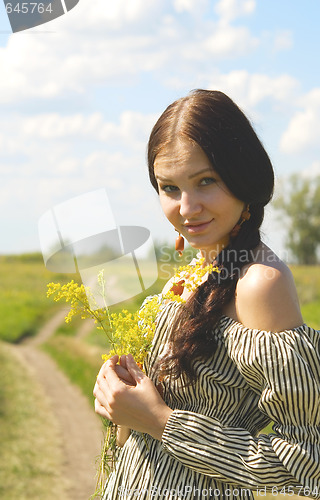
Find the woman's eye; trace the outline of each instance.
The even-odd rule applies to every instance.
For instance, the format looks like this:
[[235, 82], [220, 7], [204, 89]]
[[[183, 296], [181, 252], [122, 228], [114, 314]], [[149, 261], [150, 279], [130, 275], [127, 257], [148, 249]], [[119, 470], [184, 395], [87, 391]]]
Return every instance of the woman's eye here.
[[216, 179], [211, 177], [205, 177], [207, 178], [203, 178], [200, 182], [201, 185], [206, 185], [211, 184], [216, 182]]
[[170, 193], [175, 191], [179, 189], [175, 186], [171, 185], [165, 185], [161, 187], [161, 190], [165, 192]]

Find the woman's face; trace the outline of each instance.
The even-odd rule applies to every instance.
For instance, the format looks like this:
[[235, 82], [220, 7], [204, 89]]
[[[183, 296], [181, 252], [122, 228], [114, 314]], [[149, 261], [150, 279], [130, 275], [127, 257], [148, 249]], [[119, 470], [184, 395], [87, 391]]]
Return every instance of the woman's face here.
[[202, 149], [197, 145], [186, 139], [182, 139], [169, 149], [157, 155], [154, 165], [154, 171], [159, 189], [160, 202], [165, 215], [171, 223], [188, 241], [191, 246], [201, 250], [202, 255], [211, 260], [229, 243], [230, 233], [240, 218], [245, 207], [244, 203], [236, 198], [228, 189], [214, 169]]

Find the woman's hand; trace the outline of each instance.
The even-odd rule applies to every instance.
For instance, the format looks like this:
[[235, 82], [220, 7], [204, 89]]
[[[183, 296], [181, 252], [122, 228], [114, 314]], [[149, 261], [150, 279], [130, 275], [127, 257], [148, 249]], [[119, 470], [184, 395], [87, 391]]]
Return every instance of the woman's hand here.
[[125, 356], [121, 356], [120, 364], [117, 364], [119, 357], [115, 355], [104, 363], [99, 372], [93, 393], [95, 397], [95, 411], [100, 415], [120, 426], [126, 426], [132, 429], [149, 434], [155, 438], [160, 440], [167, 421], [172, 411], [164, 402], [152, 381], [145, 375], [135, 362], [131, 354]]

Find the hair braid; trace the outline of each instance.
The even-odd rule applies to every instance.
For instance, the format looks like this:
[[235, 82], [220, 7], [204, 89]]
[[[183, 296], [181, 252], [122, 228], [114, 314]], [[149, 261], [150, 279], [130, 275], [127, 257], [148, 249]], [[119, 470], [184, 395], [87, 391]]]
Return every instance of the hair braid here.
[[[247, 230], [245, 235], [244, 226], [238, 237], [225, 249], [218, 255], [216, 262], [219, 272], [211, 273], [206, 281], [199, 286], [179, 311], [173, 324], [171, 337], [172, 349], [162, 360], [160, 370], [162, 375], [169, 374], [174, 378], [178, 378], [182, 372], [186, 373], [191, 381], [194, 377], [194, 372], [192, 366], [194, 359], [198, 357], [205, 358], [212, 355], [216, 348], [216, 342], [212, 332], [223, 314], [223, 309], [234, 297], [237, 284], [244, 266], [253, 261], [253, 255], [252, 251], [260, 242], [260, 235], [259, 230], [252, 232]], [[245, 247], [241, 240], [246, 240]]]

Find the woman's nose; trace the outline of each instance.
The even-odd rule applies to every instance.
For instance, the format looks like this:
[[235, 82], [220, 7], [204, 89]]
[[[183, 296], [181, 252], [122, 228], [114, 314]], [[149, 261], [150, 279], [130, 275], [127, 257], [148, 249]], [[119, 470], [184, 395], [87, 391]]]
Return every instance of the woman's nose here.
[[183, 218], [188, 219], [194, 218], [196, 216], [201, 212], [202, 208], [200, 201], [195, 195], [195, 194], [187, 192], [183, 192], [181, 193], [180, 204], [180, 214]]

